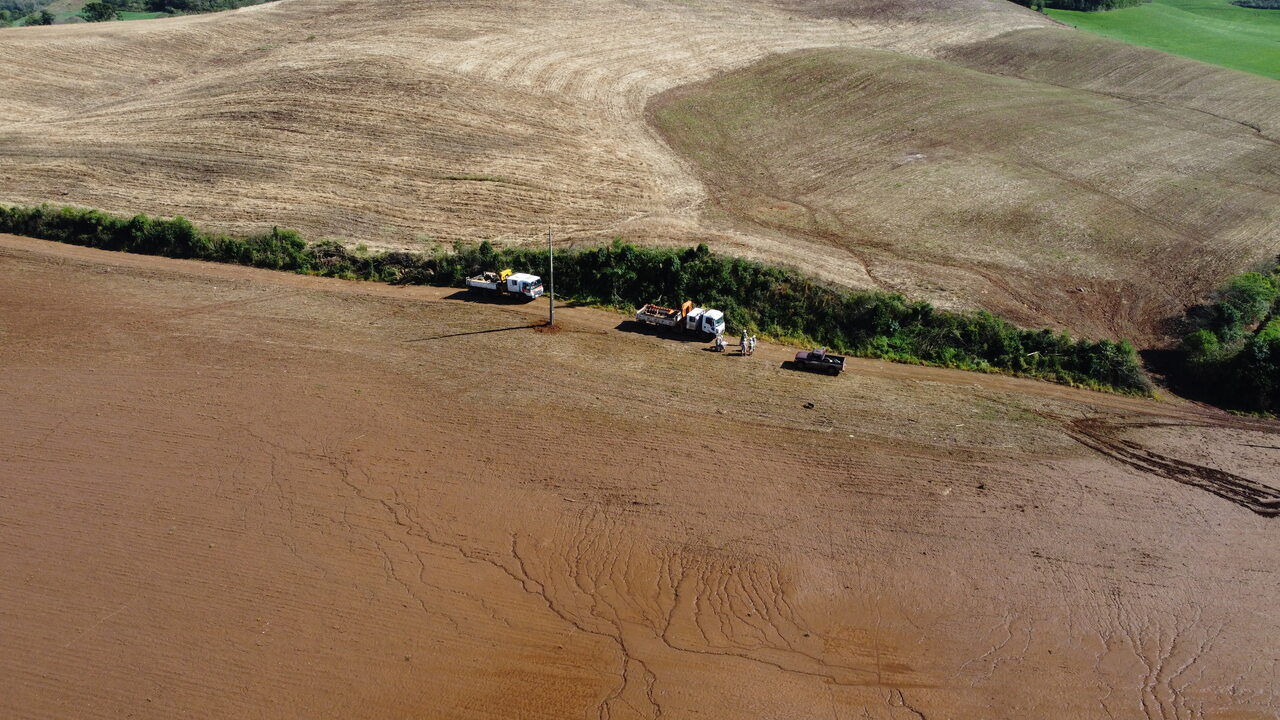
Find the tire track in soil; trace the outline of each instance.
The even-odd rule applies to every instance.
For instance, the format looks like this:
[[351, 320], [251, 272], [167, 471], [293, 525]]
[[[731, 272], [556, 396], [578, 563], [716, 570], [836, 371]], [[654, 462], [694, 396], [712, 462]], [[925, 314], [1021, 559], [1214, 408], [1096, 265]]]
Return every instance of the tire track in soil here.
[[[1268, 518], [1280, 516], [1280, 489], [1269, 486], [1233, 473], [1182, 460], [1156, 452], [1120, 435], [1126, 430], [1167, 425], [1160, 422], [1139, 422], [1127, 423], [1095, 417], [1071, 420], [1065, 424], [1064, 429], [1068, 435], [1083, 445], [1134, 469], [1204, 490]], [[1276, 430], [1260, 425], [1251, 429], [1274, 433]]]

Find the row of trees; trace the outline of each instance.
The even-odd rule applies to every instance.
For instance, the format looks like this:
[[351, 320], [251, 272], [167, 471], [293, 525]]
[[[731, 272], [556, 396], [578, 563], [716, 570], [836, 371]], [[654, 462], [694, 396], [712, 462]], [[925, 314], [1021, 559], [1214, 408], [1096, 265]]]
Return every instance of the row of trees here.
[[1191, 393], [1223, 406], [1246, 411], [1280, 413], [1280, 256], [1276, 265], [1267, 272], [1251, 272], [1237, 276], [1216, 293], [1211, 302], [1191, 308], [1184, 319], [1189, 328], [1181, 343], [1182, 358], [1176, 379]]
[[1233, 0], [1231, 4], [1247, 8], [1260, 9], [1280, 9], [1280, 0]]
[[92, 4], [106, 5], [117, 12], [133, 11], [140, 12], [197, 13], [213, 12], [233, 9], [249, 5], [260, 4], [270, 0], [101, 0]]
[[[619, 240], [605, 247], [559, 253], [556, 260], [556, 287], [558, 295], [586, 302], [631, 308], [650, 301], [675, 306], [688, 297], [725, 310], [732, 328], [828, 346], [841, 352], [908, 362], [1028, 375], [1058, 382], [1136, 393], [1150, 393], [1151, 385], [1138, 367], [1134, 349], [1126, 342], [1072, 340], [1067, 334], [1019, 329], [987, 313], [949, 313], [895, 294], [852, 292], [834, 288], [794, 271], [712, 253], [705, 245], [683, 249], [634, 247]], [[495, 248], [487, 242], [424, 253], [397, 252], [371, 253], [333, 242], [307, 243], [293, 231], [276, 228], [261, 235], [239, 238], [203, 232], [181, 218], [166, 220], [138, 216], [126, 218], [75, 208], [0, 208], [0, 231], [113, 250], [227, 262], [320, 275], [398, 283], [462, 287], [465, 276], [509, 266], [547, 275], [547, 256], [541, 248]]]
[[99, 22], [120, 19], [119, 10], [109, 2], [99, 1], [93, 1], [85, 4], [80, 13], [81, 17], [90, 22]]
[[[89, 22], [119, 20], [122, 12], [163, 12], [175, 14], [213, 12], [233, 9], [250, 5], [261, 4], [271, 0], [91, 0], [82, 7], [79, 16]], [[0, 27], [19, 25], [50, 25], [55, 22], [56, 16], [46, 9], [47, 0], [0, 0]]]
[[[1049, 8], [1065, 10], [1088, 11], [1104, 11], [1136, 6], [1151, 1], [1149, 0], [1011, 0], [1018, 4], [1038, 10]], [[1252, 1], [1275, 1], [1273, 0], [1248, 0]]]
[[14, 25], [52, 25], [56, 17], [42, 7], [48, 3], [40, 0], [0, 0], [0, 27], [6, 27]]

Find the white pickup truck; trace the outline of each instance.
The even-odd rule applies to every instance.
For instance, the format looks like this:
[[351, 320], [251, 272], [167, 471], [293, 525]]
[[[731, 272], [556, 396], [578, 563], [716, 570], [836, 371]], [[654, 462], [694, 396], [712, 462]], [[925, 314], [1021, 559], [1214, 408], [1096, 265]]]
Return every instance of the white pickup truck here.
[[480, 275], [466, 278], [465, 284], [472, 291], [488, 292], [500, 295], [520, 295], [532, 300], [544, 295], [543, 285], [539, 276], [526, 273], [514, 273], [509, 268], [498, 272], [485, 272]]
[[725, 329], [724, 313], [718, 310], [695, 307], [691, 301], [686, 301], [679, 310], [648, 303], [636, 312], [635, 318], [637, 322], [687, 332], [698, 333], [708, 336], [716, 336], [722, 334]]

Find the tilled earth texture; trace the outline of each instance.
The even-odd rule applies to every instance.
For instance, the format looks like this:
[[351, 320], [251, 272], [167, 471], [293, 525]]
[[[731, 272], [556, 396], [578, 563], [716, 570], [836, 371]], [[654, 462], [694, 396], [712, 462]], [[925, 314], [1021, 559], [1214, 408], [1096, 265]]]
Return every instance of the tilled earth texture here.
[[562, 306], [557, 332], [539, 328], [546, 306], [473, 302], [448, 290], [381, 286], [119, 254], [0, 236], [0, 718], [746, 718], [1271, 719], [1280, 711], [1277, 427], [1174, 401], [1132, 399], [999, 376], [855, 360], [837, 379], [783, 368], [791, 349], [765, 345], [752, 357], [708, 353], [705, 344], [639, 332], [620, 314]]
[[[640, 243], [709, 244], [723, 251], [796, 266], [844, 286], [902, 291], [950, 307], [985, 308], [1027, 325], [1061, 327], [1089, 337], [1127, 337], [1142, 345], [1164, 343], [1166, 322], [1225, 278], [1277, 253], [1280, 83], [1070, 31], [1040, 14], [999, 0], [283, 0], [227, 13], [148, 21], [0, 30], [0, 203], [71, 203], [119, 213], [180, 214], [215, 229], [254, 233], [276, 224], [375, 248], [427, 248], [463, 241], [530, 242], [550, 222], [562, 244], [594, 244], [620, 237]], [[676, 128], [660, 122], [665, 101], [681, 90], [707, 112]]]

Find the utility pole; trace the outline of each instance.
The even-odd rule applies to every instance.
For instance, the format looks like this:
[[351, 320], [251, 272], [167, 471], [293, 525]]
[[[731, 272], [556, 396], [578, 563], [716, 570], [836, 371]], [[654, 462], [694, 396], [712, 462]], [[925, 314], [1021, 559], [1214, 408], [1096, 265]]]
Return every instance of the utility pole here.
[[548, 286], [549, 308], [549, 326], [554, 326], [554, 254], [552, 244], [552, 234], [550, 226], [548, 226], [547, 232], [549, 263], [549, 282]]

